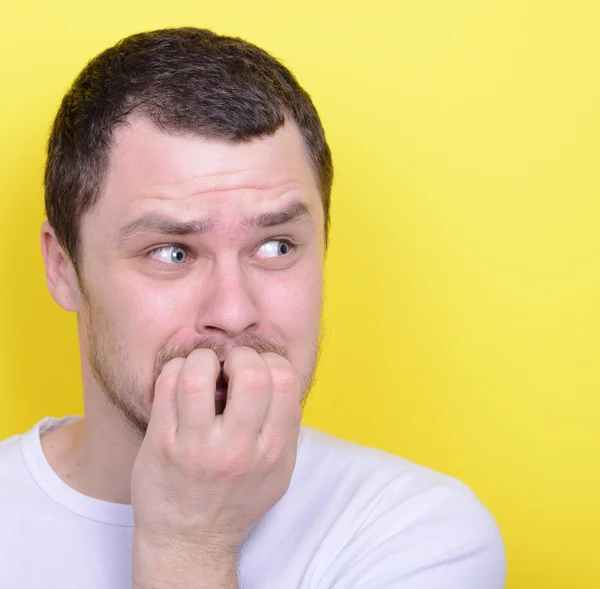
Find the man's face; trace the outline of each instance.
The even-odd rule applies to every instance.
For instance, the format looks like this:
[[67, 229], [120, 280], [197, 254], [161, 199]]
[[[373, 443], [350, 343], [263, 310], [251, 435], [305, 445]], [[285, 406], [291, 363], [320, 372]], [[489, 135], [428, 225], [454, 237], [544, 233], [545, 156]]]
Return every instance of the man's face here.
[[247, 345], [259, 352], [273, 351], [287, 357], [299, 376], [307, 396], [318, 358], [322, 297], [324, 245], [323, 212], [320, 194], [300, 133], [290, 122], [273, 136], [237, 145], [193, 136], [164, 134], [145, 119], [139, 118], [115, 130], [105, 186], [99, 204], [81, 219], [83, 293], [85, 304], [81, 312], [88, 358], [96, 383], [139, 434], [144, 434], [150, 415], [155, 383], [165, 363], [175, 357], [185, 357], [197, 347], [212, 347], [222, 362], [230, 349], [237, 345]]

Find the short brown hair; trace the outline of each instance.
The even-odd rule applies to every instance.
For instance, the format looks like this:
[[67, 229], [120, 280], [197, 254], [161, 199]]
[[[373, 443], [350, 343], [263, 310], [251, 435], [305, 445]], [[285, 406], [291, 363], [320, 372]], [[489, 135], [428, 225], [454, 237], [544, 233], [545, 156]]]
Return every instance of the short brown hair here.
[[329, 209], [333, 169], [331, 155], [318, 114], [310, 98], [289, 70], [264, 50], [239, 38], [218, 35], [208, 30], [193, 28], [177, 28], [146, 32], [129, 36], [92, 59], [79, 75], [63, 99], [55, 119], [49, 140], [45, 176], [45, 203], [46, 215], [62, 247], [70, 257], [79, 275], [81, 268], [80, 219], [99, 201], [108, 164], [113, 130], [134, 113], [148, 117], [159, 129], [173, 133], [182, 132], [234, 142], [243, 142], [275, 133], [288, 119], [294, 121], [302, 134], [319, 184], [325, 216], [326, 244], [329, 228]]

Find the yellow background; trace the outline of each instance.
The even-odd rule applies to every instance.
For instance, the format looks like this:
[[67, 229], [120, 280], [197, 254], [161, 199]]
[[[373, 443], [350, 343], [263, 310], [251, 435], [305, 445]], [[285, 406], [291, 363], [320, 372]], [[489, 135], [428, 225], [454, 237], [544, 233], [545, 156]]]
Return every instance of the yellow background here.
[[600, 372], [597, 365], [600, 346], [600, 9], [597, 0], [411, 0], [358, 2], [305, 0], [301, 2], [173, 0], [38, 1], [4, 3], [0, 41], [0, 242], [4, 260], [0, 280], [0, 437], [23, 431], [41, 417], [82, 411], [75, 316], [58, 309], [46, 289], [38, 236], [43, 214], [42, 176], [46, 135], [63, 93], [89, 58], [124, 36], [141, 30], [191, 24], [245, 37], [282, 59], [311, 93], [324, 122], [336, 164], [331, 245], [328, 257], [325, 352], [305, 422], [343, 437], [385, 449], [460, 478], [471, 486], [494, 514], [505, 537], [509, 566], [508, 589], [591, 589], [600, 587]]

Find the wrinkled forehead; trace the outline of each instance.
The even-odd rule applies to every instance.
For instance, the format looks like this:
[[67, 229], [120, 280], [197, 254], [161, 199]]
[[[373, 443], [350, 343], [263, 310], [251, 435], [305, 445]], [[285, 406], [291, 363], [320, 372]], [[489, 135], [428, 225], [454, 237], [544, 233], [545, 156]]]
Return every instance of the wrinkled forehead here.
[[315, 174], [300, 132], [294, 123], [286, 123], [273, 135], [239, 143], [203, 138], [196, 135], [173, 134], [162, 132], [146, 119], [140, 118], [116, 129], [103, 191], [102, 201], [105, 211], [121, 215], [145, 201], [158, 199], [166, 203], [187, 203], [187, 207], [207, 208], [222, 207], [234, 200], [236, 209], [246, 208], [250, 210], [267, 207], [277, 199], [304, 199], [311, 208], [320, 203], [320, 195]]

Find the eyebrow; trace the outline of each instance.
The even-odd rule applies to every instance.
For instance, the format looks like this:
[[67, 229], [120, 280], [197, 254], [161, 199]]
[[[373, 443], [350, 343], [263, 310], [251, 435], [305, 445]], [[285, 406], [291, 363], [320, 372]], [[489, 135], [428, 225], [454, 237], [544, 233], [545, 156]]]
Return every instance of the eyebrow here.
[[[180, 236], [193, 234], [200, 235], [213, 229], [215, 225], [213, 221], [206, 219], [201, 219], [189, 221], [180, 221], [171, 217], [155, 212], [150, 212], [142, 215], [130, 221], [120, 229], [116, 239], [117, 247], [121, 247], [132, 238], [151, 233]], [[310, 216], [310, 208], [306, 202], [296, 201], [279, 211], [262, 213], [253, 217], [242, 220], [244, 226], [252, 229], [272, 227], [285, 224], [303, 222], [308, 221]]]
[[252, 228], [263, 228], [276, 226], [286, 224], [304, 222], [308, 220], [310, 216], [310, 208], [306, 202], [300, 201], [295, 201], [280, 211], [263, 213], [243, 221], [243, 225]]

